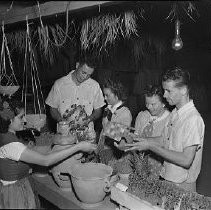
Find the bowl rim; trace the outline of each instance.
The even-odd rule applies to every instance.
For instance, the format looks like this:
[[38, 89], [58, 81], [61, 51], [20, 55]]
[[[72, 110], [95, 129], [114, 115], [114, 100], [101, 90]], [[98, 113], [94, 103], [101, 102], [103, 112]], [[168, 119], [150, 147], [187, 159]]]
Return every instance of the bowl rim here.
[[[113, 168], [112, 167], [102, 163], [93, 163], [92, 162], [88, 163], [76, 164], [72, 167], [70, 174], [72, 178], [73, 177], [78, 180], [89, 181], [87, 180], [91, 181], [96, 180], [101, 180], [111, 176], [113, 172]], [[110, 169], [109, 175], [108, 173], [107, 176], [103, 177], [96, 177], [86, 178], [79, 176], [75, 176], [77, 175], [72, 174], [75, 168], [76, 167], [80, 167], [84, 165], [87, 165], [85, 166], [92, 165], [103, 165], [107, 167], [109, 169]]]

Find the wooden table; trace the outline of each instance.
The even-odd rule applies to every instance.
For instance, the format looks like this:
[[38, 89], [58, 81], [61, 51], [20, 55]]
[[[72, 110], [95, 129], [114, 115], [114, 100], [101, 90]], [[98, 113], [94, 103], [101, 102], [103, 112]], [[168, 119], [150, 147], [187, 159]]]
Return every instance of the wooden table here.
[[110, 196], [106, 196], [106, 197], [102, 203], [102, 204], [96, 207], [91, 207], [83, 206], [83, 202], [82, 204], [75, 196], [74, 192], [67, 191], [67, 192], [60, 189], [55, 183], [50, 175], [48, 175], [44, 177], [38, 177], [34, 174], [33, 173], [32, 178], [34, 184], [33, 186], [39, 195], [58, 207], [58, 208], [63, 209], [86, 209], [95, 210], [93, 209], [100, 210], [114, 210], [118, 206], [111, 201], [110, 200]]

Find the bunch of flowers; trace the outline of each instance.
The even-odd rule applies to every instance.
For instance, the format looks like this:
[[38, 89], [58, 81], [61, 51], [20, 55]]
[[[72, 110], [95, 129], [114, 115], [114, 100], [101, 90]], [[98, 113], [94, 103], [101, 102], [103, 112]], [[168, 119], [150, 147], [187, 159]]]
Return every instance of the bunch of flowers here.
[[84, 108], [84, 106], [75, 104], [72, 104], [69, 110], [68, 108], [63, 115], [63, 119], [68, 122], [69, 122], [70, 129], [70, 133], [77, 136], [78, 141], [82, 141], [89, 138], [88, 131], [88, 125], [84, 125], [83, 122], [83, 120], [87, 118], [87, 114]]

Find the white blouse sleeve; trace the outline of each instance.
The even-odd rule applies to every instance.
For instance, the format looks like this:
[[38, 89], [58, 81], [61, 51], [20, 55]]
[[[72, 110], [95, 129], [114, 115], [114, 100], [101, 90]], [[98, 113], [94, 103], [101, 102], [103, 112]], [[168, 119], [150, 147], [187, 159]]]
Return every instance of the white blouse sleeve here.
[[136, 118], [135, 123], [135, 133], [141, 135], [144, 128], [149, 121], [150, 115], [148, 111], [143, 111], [139, 112]]
[[20, 157], [22, 153], [27, 147], [23, 144], [19, 142], [14, 142], [7, 144], [0, 148], [0, 158], [7, 158], [15, 161], [19, 161]]

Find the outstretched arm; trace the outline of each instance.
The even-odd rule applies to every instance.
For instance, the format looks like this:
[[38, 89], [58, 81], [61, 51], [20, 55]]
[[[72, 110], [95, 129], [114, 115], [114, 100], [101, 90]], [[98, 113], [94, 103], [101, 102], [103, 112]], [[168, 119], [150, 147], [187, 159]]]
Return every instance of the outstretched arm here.
[[64, 149], [65, 150], [51, 152], [47, 154], [41, 154], [28, 148], [27, 148], [23, 151], [21, 155], [20, 160], [25, 162], [44, 166], [49, 166], [58, 162], [70, 156], [79, 151], [88, 152], [90, 152], [96, 150], [96, 145], [92, 144], [88, 142], [83, 141], [75, 145]]
[[148, 139], [150, 140], [145, 140], [132, 144], [127, 144], [127, 146], [132, 146], [131, 148], [127, 149], [127, 151], [132, 150], [140, 150], [138, 151], [150, 150], [163, 158], [167, 161], [185, 168], [189, 168], [190, 167], [192, 163], [196, 153], [197, 145], [190, 146], [185, 148], [182, 152], [173, 151], [173, 150], [166, 149], [157, 143], [155, 139]]

